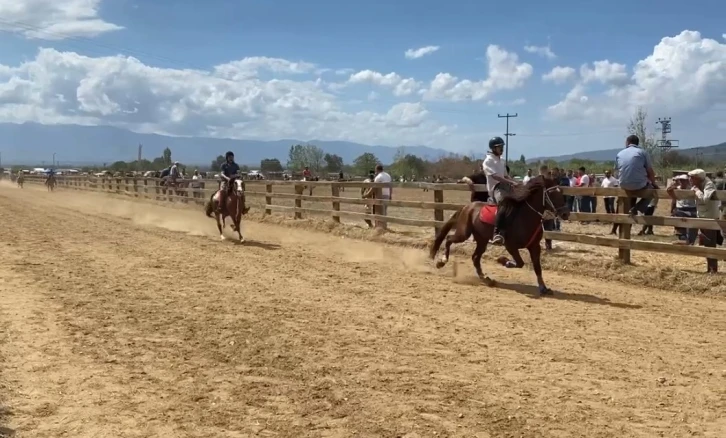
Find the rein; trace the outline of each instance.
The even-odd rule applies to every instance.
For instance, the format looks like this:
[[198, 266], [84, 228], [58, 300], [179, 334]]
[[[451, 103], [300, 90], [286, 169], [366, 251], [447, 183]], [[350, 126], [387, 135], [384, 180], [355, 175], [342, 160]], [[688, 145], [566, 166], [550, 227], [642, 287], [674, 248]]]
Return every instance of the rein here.
[[544, 221], [549, 219], [545, 218], [547, 210], [548, 205], [556, 215], [557, 209], [551, 199], [549, 195], [549, 191], [559, 190], [559, 186], [554, 186], [549, 188], [543, 189], [543, 198], [542, 202], [543, 206], [543, 212], [541, 212], [536, 209], [530, 204], [528, 200], [525, 200], [526, 205], [534, 212], [540, 217], [540, 226], [536, 228], [533, 234], [528, 242], [525, 246], [526, 249], [533, 244], [535, 240], [539, 238], [544, 231]]

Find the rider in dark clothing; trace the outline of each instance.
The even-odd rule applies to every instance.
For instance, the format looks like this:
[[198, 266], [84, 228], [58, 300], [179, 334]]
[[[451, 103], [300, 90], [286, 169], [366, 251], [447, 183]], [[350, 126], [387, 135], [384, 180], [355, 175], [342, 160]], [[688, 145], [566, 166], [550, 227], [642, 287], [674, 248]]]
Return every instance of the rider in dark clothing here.
[[487, 178], [485, 173], [482, 170], [473, 174], [462, 178], [461, 182], [465, 183], [470, 186], [471, 194], [471, 202], [488, 202], [489, 194], [487, 190], [482, 191], [478, 191], [472, 186], [477, 185], [481, 185], [486, 186], [487, 182]]
[[234, 160], [234, 152], [228, 151], [225, 156], [225, 162], [220, 167], [220, 176], [222, 180], [219, 193], [220, 207], [226, 206], [225, 202], [227, 193], [231, 188], [231, 184], [228, 183], [234, 178], [239, 176], [240, 168]]

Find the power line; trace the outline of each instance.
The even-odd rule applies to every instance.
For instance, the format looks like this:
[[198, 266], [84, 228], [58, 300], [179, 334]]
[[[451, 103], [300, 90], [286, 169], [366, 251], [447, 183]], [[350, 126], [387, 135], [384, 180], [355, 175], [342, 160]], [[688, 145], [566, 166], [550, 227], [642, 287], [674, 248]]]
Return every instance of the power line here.
[[498, 118], [506, 118], [506, 122], [505, 143], [505, 163], [508, 163], [508, 155], [509, 149], [508, 144], [510, 136], [514, 136], [517, 134], [509, 132], [509, 119], [518, 117], [518, 113], [512, 114], [507, 113], [506, 115], [502, 115], [498, 114]]

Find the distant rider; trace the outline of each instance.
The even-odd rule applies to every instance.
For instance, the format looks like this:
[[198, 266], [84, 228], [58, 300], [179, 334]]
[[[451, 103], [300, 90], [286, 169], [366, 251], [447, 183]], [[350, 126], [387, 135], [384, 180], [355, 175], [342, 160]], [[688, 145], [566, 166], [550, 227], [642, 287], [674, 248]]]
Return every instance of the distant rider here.
[[225, 155], [225, 162], [220, 167], [220, 176], [221, 180], [220, 189], [218, 193], [220, 209], [224, 209], [227, 194], [231, 189], [230, 181], [234, 178], [239, 177], [240, 168], [234, 160], [234, 152], [228, 151]]
[[[521, 184], [509, 176], [506, 164], [502, 157], [504, 146], [504, 140], [500, 137], [492, 137], [489, 142], [489, 151], [482, 165], [483, 170], [487, 177], [487, 187], [490, 195], [496, 204], [500, 204], [505, 195], [511, 192], [513, 186]], [[506, 216], [499, 210], [496, 217], [494, 235], [491, 242], [493, 244], [504, 244], [506, 221]]]

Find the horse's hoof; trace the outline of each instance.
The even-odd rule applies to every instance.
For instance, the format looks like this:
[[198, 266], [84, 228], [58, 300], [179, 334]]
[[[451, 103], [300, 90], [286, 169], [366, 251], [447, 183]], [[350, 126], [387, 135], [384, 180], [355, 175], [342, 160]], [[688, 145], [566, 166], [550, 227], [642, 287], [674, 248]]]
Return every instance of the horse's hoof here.
[[220, 240], [226, 240], [225, 236], [224, 235], [220, 235]]
[[509, 259], [508, 258], [504, 256], [501, 256], [496, 259], [497, 263], [502, 264], [500, 265], [506, 266], [509, 261]]
[[436, 262], [435, 266], [438, 270], [439, 269], [443, 268], [446, 264], [446, 262], [440, 260]]
[[539, 294], [543, 296], [544, 295], [553, 295], [553, 291], [549, 288], [545, 286], [539, 286], [538, 291], [539, 289]]
[[492, 279], [489, 277], [484, 277], [481, 279], [484, 284], [489, 287], [493, 287], [496, 286], [496, 281]]

